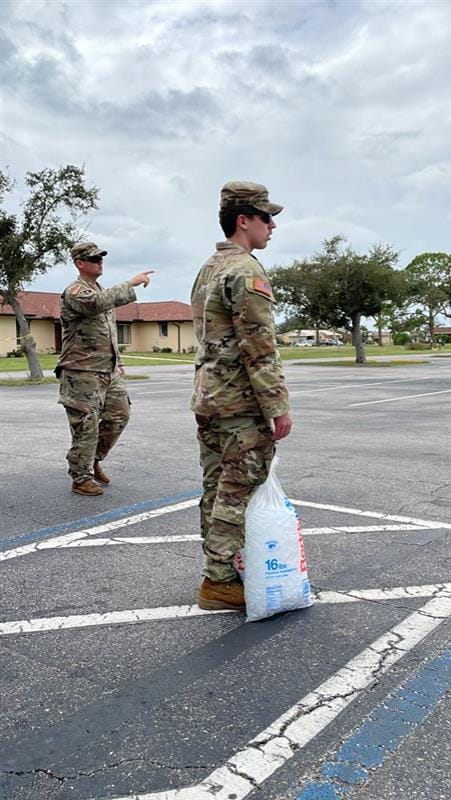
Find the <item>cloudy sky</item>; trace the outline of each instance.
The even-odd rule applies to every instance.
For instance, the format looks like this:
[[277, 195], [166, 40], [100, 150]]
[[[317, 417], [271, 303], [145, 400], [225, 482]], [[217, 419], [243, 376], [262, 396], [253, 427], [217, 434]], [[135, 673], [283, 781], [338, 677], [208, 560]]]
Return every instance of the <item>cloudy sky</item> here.
[[[86, 223], [86, 236], [108, 250], [103, 285], [110, 286], [147, 267], [158, 270], [150, 290], [139, 289], [139, 300], [187, 300], [194, 275], [222, 236], [217, 221], [219, 189], [226, 180], [247, 179], [268, 185], [272, 199], [286, 206], [270, 244], [260, 255], [265, 266], [287, 264], [318, 249], [323, 239], [342, 232], [359, 251], [377, 242], [388, 242], [401, 253], [400, 267], [421, 251], [450, 251], [451, 99], [451, 3], [444, 0], [93, 0], [3, 0], [3, 35], [4, 85], [2, 161], [17, 180], [16, 202], [23, 193], [24, 172], [67, 164], [84, 165], [88, 182], [101, 188], [99, 208]], [[58, 292], [73, 278], [74, 270], [69, 264], [38, 278], [29, 289]]]

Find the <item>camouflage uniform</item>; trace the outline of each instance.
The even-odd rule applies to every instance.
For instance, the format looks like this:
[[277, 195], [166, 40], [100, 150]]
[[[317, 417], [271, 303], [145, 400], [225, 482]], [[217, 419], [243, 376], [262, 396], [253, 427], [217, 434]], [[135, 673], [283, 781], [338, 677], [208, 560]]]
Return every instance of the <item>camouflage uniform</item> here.
[[81, 278], [68, 286], [62, 294], [61, 315], [63, 334], [62, 352], [55, 371], [60, 380], [59, 402], [65, 407], [72, 435], [72, 445], [66, 456], [69, 463], [69, 474], [75, 483], [80, 483], [93, 477], [93, 463], [104, 459], [128, 423], [130, 406], [125, 380], [117, 368], [122, 365], [117, 342], [114, 308], [136, 300], [136, 294], [132, 285], [126, 282], [106, 290], [97, 284], [95, 288]]
[[[244, 513], [253, 490], [266, 479], [274, 451], [270, 420], [288, 412], [288, 395], [275, 339], [272, 290], [263, 267], [245, 248], [228, 240], [217, 244], [216, 251], [200, 270], [193, 286], [191, 298], [195, 333], [199, 343], [195, 366], [194, 389], [191, 406], [196, 416], [201, 465], [203, 470], [203, 494], [201, 502], [201, 527], [205, 557], [204, 575], [214, 582], [236, 580], [237, 574], [233, 563], [234, 553], [244, 545]], [[235, 183], [226, 186], [265, 188], [255, 184]]]

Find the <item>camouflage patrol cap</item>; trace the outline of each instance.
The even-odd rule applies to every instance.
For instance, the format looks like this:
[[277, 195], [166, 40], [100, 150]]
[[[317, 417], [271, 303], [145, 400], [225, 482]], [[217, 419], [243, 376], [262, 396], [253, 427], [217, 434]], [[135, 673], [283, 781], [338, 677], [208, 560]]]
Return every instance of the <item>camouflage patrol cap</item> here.
[[71, 255], [74, 261], [78, 259], [83, 259], [87, 257], [96, 256], [103, 256], [107, 255], [107, 251], [100, 250], [96, 244], [92, 242], [77, 242], [70, 250]]
[[242, 207], [252, 207], [258, 210], [273, 216], [281, 212], [284, 207], [280, 205], [270, 202], [267, 188], [263, 185], [251, 182], [239, 181], [232, 181], [227, 183], [223, 186], [221, 191], [220, 206], [221, 211]]

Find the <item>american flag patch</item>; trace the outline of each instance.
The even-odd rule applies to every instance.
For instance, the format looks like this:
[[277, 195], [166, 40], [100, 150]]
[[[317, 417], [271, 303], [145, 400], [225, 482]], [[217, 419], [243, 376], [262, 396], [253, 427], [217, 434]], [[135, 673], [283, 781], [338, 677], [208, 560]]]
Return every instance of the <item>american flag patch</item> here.
[[272, 296], [272, 292], [270, 284], [259, 278], [254, 278], [253, 287], [255, 291], [259, 292], [268, 296]]

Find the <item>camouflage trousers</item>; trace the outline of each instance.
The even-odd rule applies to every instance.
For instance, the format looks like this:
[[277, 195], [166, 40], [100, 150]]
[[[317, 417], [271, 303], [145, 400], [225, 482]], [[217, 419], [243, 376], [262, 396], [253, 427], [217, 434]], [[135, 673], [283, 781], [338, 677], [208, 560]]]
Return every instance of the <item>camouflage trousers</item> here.
[[253, 490], [266, 480], [274, 451], [271, 430], [263, 417], [207, 418], [196, 415], [200, 448], [200, 461], [203, 472], [203, 494], [200, 505], [201, 513], [201, 530], [205, 560], [203, 574], [214, 581], [229, 581], [237, 578], [237, 573], [233, 563], [235, 552], [244, 545], [244, 531], [245, 511]]
[[130, 403], [127, 392], [125, 380], [119, 372], [107, 373], [69, 370], [63, 369], [60, 381], [59, 403], [64, 405], [69, 422], [72, 438], [72, 445], [66, 456], [69, 464], [68, 473], [76, 483], [93, 477], [93, 465], [96, 460], [101, 461], [106, 457], [128, 423], [130, 412]]

